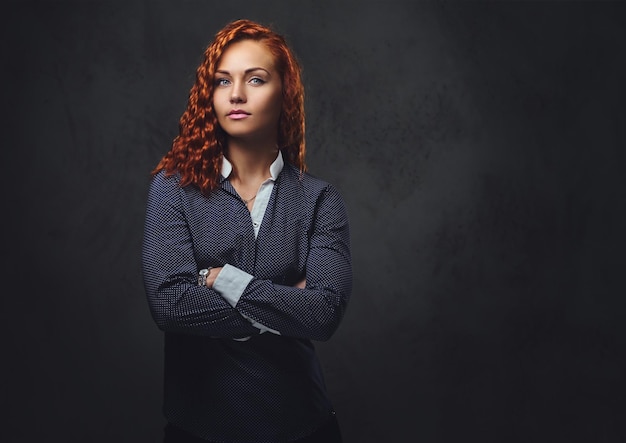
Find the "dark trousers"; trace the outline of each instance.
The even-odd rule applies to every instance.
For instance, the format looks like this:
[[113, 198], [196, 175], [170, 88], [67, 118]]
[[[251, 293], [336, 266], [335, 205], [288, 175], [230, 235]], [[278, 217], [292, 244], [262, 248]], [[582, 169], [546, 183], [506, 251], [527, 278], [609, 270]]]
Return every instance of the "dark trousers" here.
[[[336, 416], [332, 414], [331, 418], [323, 425], [312, 434], [306, 437], [294, 441], [293, 443], [341, 443], [342, 439], [340, 430]], [[213, 443], [195, 436], [169, 423], [164, 427], [164, 436], [163, 443]]]

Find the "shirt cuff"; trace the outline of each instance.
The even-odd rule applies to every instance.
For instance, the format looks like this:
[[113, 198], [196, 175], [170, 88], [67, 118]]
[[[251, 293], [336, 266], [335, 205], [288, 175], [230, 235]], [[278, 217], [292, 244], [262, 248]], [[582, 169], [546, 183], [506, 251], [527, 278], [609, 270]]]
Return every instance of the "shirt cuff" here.
[[221, 296], [233, 307], [235, 307], [246, 288], [253, 278], [253, 276], [229, 264], [225, 264], [221, 270], [213, 283], [213, 289], [220, 293]]
[[252, 325], [260, 330], [260, 334], [267, 332], [269, 332], [277, 335], [281, 335], [279, 331], [270, 328], [262, 324], [243, 314], [241, 315], [249, 321], [250, 321]]
[[[227, 263], [221, 270], [213, 283], [213, 289], [219, 293], [232, 307], [235, 307], [249, 283], [253, 278], [253, 276]], [[269, 332], [275, 334], [280, 335], [279, 331], [270, 328], [258, 322], [243, 314], [242, 314], [253, 326], [259, 329], [261, 333]], [[249, 337], [239, 340], [246, 341]]]

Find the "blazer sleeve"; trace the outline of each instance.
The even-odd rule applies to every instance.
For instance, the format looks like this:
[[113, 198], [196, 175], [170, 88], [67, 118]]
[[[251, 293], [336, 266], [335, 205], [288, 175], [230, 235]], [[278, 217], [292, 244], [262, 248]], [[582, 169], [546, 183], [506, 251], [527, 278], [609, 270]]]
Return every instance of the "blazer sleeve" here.
[[328, 185], [320, 195], [315, 205], [305, 270], [306, 288], [302, 289], [276, 284], [269, 280], [253, 278], [248, 285], [237, 303], [236, 307], [244, 316], [275, 330], [284, 336], [326, 341], [334, 334], [344, 315], [352, 290], [352, 272], [349, 225], [344, 202], [338, 191], [332, 185]]
[[192, 238], [181, 200], [182, 191], [175, 176], [166, 177], [162, 172], [153, 177], [149, 187], [142, 248], [142, 267], [144, 287], [153, 319], [159, 328], [164, 331], [219, 337], [238, 338], [260, 334], [258, 330], [235, 309], [228, 304], [216, 291], [197, 284], [198, 269], [194, 255]]

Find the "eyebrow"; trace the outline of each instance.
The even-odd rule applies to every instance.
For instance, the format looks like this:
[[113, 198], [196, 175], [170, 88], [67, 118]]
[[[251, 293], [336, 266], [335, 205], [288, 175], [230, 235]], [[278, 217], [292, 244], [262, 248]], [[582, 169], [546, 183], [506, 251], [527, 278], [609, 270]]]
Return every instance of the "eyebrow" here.
[[[253, 68], [249, 68], [244, 71], [244, 74], [248, 74], [255, 71], [260, 70], [264, 71], [265, 72], [269, 75], [271, 75], [269, 71], [267, 69], [260, 67], [251, 67]], [[230, 72], [226, 70], [216, 70], [216, 73], [225, 74], [230, 75]]]

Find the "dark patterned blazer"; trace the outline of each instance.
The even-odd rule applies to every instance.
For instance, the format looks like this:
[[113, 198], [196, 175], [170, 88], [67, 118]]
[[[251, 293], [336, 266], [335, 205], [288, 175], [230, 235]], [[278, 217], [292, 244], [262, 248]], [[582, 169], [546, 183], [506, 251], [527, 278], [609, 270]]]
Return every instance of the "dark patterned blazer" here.
[[[348, 219], [343, 200], [335, 187], [286, 163], [276, 180], [257, 237], [247, 208], [228, 180], [223, 178], [219, 186], [207, 198], [194, 186], [179, 187], [179, 175], [166, 176], [162, 171], [153, 177], [149, 187], [142, 255], [144, 285], [152, 316], [165, 335], [164, 413], [168, 421], [196, 435], [210, 440], [234, 442], [276, 442], [289, 441], [309, 434], [332, 414], [332, 405], [327, 395], [323, 376], [312, 340], [327, 341], [336, 330], [344, 315], [352, 288], [352, 273]], [[197, 285], [198, 269], [223, 266], [229, 263], [253, 276], [236, 305], [232, 306], [214, 289]], [[251, 324], [252, 319], [280, 333], [262, 332]], [[306, 280], [305, 290], [294, 287], [304, 276]], [[251, 336], [246, 342], [232, 339]]]

